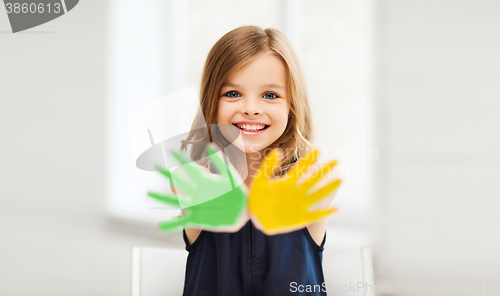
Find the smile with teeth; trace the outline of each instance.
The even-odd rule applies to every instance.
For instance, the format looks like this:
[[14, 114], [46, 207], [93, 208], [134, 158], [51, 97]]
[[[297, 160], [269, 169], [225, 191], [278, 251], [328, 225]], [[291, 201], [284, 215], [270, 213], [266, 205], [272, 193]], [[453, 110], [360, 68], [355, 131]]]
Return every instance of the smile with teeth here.
[[241, 130], [253, 132], [263, 130], [269, 127], [269, 125], [255, 124], [233, 124], [236, 126]]

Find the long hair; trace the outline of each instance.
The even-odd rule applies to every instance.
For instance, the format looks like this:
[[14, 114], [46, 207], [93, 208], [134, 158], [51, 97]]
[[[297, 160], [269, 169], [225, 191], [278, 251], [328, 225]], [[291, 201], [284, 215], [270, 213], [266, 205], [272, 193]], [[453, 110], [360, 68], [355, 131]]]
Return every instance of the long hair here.
[[[270, 52], [284, 63], [286, 74], [286, 92], [289, 99], [290, 108], [287, 125], [284, 132], [270, 147], [280, 148], [283, 156], [281, 160], [279, 174], [285, 171], [298, 159], [312, 147], [313, 133], [309, 102], [305, 79], [296, 54], [286, 36], [276, 29], [271, 28], [265, 29], [255, 26], [241, 26], [229, 32], [219, 39], [209, 52], [203, 71], [200, 92], [200, 105], [202, 114], [198, 113], [193, 123], [193, 127], [186, 139], [182, 141], [181, 149], [186, 151], [188, 144], [192, 144], [190, 156], [194, 160], [200, 160], [206, 156], [205, 150], [208, 143], [212, 141], [220, 147], [226, 147], [230, 143], [224, 138], [219, 130], [209, 125], [217, 123], [217, 114], [220, 88], [228, 77], [263, 54]], [[208, 129], [194, 129], [195, 126], [203, 125], [204, 120]], [[238, 162], [233, 156], [227, 155], [230, 161]], [[209, 167], [210, 163], [200, 163]]]

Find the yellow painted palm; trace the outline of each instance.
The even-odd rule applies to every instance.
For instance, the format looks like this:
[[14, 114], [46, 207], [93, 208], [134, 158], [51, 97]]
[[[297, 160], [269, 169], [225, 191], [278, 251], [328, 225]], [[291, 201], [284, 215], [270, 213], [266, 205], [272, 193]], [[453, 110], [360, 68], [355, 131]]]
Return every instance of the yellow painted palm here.
[[327, 208], [311, 211], [308, 209], [316, 203], [329, 195], [339, 187], [341, 180], [337, 179], [329, 183], [316, 191], [311, 192], [312, 187], [331, 169], [338, 163], [335, 160], [330, 162], [322, 167], [314, 174], [310, 174], [304, 182], [298, 185], [299, 180], [309, 169], [316, 161], [318, 157], [318, 150], [313, 150], [300, 160], [281, 177], [273, 177], [271, 172], [279, 165], [279, 154], [277, 150], [273, 150], [266, 156], [254, 178], [250, 190], [248, 198], [248, 206], [253, 219], [257, 219], [258, 224], [263, 232], [270, 235], [288, 232], [300, 229], [311, 223], [323, 218], [335, 212], [337, 208]]

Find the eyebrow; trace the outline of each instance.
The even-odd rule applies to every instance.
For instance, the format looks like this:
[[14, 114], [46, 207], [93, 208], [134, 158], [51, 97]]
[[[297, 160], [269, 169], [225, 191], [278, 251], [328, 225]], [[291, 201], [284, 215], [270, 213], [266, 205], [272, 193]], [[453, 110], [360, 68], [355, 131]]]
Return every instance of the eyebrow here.
[[[278, 84], [267, 84], [263, 86], [266, 87], [277, 88], [284, 89], [284, 87], [282, 85]], [[235, 87], [240, 87], [240, 85], [226, 82], [222, 84], [222, 87], [228, 86]]]

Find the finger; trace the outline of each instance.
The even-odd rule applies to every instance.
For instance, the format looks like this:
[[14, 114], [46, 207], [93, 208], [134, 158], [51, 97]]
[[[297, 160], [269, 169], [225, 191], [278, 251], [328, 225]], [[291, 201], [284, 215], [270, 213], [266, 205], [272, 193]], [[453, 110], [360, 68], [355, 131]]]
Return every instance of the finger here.
[[168, 221], [160, 222], [159, 227], [160, 230], [164, 232], [169, 232], [179, 230], [186, 226], [189, 221], [189, 216], [182, 216], [179, 218], [173, 219]]
[[172, 178], [173, 180], [172, 184], [177, 190], [177, 188], [181, 190], [183, 192], [189, 195], [196, 187], [196, 184], [192, 181], [188, 179], [182, 174], [178, 172], [174, 171], [172, 174]]
[[317, 172], [312, 176], [307, 178], [307, 179], [300, 187], [306, 191], [310, 189], [323, 177], [337, 164], [337, 160], [334, 160], [329, 163], [325, 165]]
[[254, 177], [254, 182], [261, 184], [266, 184], [268, 179], [270, 179], [275, 168], [278, 167], [280, 161], [281, 155], [278, 149], [273, 149], [267, 154], [262, 162], [257, 174]]
[[307, 214], [307, 218], [309, 222], [310, 223], [311, 223], [326, 217], [332, 214], [337, 211], [337, 208], [328, 208], [330, 209], [319, 210], [313, 211]]
[[224, 160], [219, 153], [216, 152], [213, 146], [214, 145], [209, 145], [207, 149], [207, 155], [221, 175], [227, 175], [227, 171], [228, 169]]
[[308, 168], [314, 163], [315, 163], [318, 157], [318, 150], [314, 149], [310, 151], [309, 151], [306, 156], [302, 158], [290, 169], [289, 169], [285, 175], [288, 178], [294, 179], [296, 180], [307, 171]]
[[169, 169], [165, 169], [161, 167], [157, 166], [157, 170], [168, 179], [171, 185], [179, 189], [184, 192], [189, 192], [189, 189], [193, 188], [194, 184], [189, 180], [181, 174], [175, 171], [172, 174]]
[[[224, 181], [227, 177], [230, 181], [233, 189], [237, 187], [243, 186], [245, 191], [248, 192], [248, 189], [244, 183], [244, 181], [241, 176], [239, 171], [233, 165], [229, 158], [227, 153], [223, 152], [225, 153], [218, 154], [210, 157], [213, 161], [214, 160], [212, 157], [216, 157], [220, 160], [217, 162], [213, 162], [216, 166], [217, 170], [221, 171], [221, 175], [224, 179]], [[213, 149], [209, 154], [215, 153], [216, 149], [222, 151], [219, 147], [212, 143], [210, 145]], [[246, 159], [241, 163], [245, 163], [244, 167], [240, 166], [244, 171], [248, 169], [246, 165]]]
[[[239, 174], [229, 161], [226, 155], [221, 156], [221, 154], [217, 153], [214, 148], [214, 144], [211, 144], [207, 149], [207, 154], [216, 168], [220, 172], [220, 176], [225, 180], [229, 180], [233, 189], [243, 184], [243, 180], [241, 179]], [[223, 157], [226, 156], [226, 159]]]
[[329, 195], [339, 187], [341, 183], [341, 179], [338, 179], [333, 181], [321, 188], [314, 192], [310, 194], [306, 197], [308, 205], [312, 205], [318, 201], [323, 199]]
[[169, 169], [166, 169], [160, 166], [156, 166], [156, 169], [163, 175], [172, 183], [172, 177], [170, 172]]
[[175, 150], [171, 152], [174, 157], [175, 158], [181, 163], [182, 167], [188, 175], [193, 181], [202, 179], [204, 175], [204, 172], [196, 162], [188, 158], [181, 153]]
[[178, 200], [177, 196], [170, 194], [164, 194], [153, 192], [148, 192], [148, 196], [167, 204], [175, 207], [180, 208], [179, 200]]

